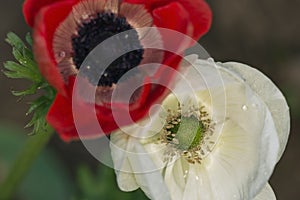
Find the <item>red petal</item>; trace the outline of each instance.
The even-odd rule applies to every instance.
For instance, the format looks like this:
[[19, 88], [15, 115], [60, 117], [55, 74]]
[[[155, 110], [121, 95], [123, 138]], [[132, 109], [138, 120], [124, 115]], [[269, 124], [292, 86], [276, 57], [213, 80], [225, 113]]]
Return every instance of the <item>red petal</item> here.
[[[72, 94], [72, 91], [68, 97], [58, 94], [57, 95], [54, 102], [49, 110], [47, 116], [47, 120], [50, 125], [55, 129], [61, 138], [65, 141], [69, 141], [79, 139], [78, 131], [80, 131], [80, 137], [86, 139], [98, 137], [105, 135], [102, 133], [109, 133], [115, 130], [119, 127], [116, 123], [111, 108], [96, 106], [72, 98], [76, 98], [76, 93]], [[124, 116], [125, 109], [121, 107], [114, 107], [117, 111], [113, 113], [119, 116]], [[120, 125], [124, 126], [129, 124], [129, 119], [121, 119], [124, 121], [120, 121]], [[71, 91], [75, 81], [75, 77], [71, 77], [69, 81], [70, 81], [70, 89]], [[96, 114], [93, 114], [94, 107], [96, 107]], [[101, 130], [99, 127], [100, 124]]]
[[162, 7], [157, 8], [153, 10], [154, 24], [158, 26], [159, 27], [166, 28], [185, 33], [187, 32], [188, 25], [189, 15], [182, 5], [177, 2], [174, 2]]
[[[160, 103], [167, 94], [167, 88], [163, 86], [164, 85], [169, 85], [169, 83], [172, 79], [172, 74], [167, 70], [161, 68], [159, 74], [152, 78], [161, 79], [156, 82], [162, 84], [162, 85], [157, 85], [146, 82], [143, 91], [145, 91], [142, 96], [142, 100], [134, 105], [121, 105], [115, 104], [110, 107], [96, 106], [96, 118], [91, 115], [94, 105], [76, 101], [75, 107], [71, 106], [77, 93], [72, 94], [71, 90], [69, 97], [62, 96], [61, 94], [57, 94], [56, 98], [47, 115], [47, 121], [58, 133], [63, 140], [66, 141], [74, 140], [79, 138], [78, 132], [76, 128], [79, 128], [81, 138], [85, 138], [88, 139], [103, 136], [103, 133], [108, 134], [122, 126], [125, 126], [131, 124], [133, 119], [134, 123], [143, 118], [148, 114], [149, 110], [154, 103]], [[175, 57], [170, 57], [164, 64], [168, 66], [172, 66], [176, 69], [181, 59], [178, 55]], [[70, 85], [69, 89], [72, 90], [75, 81], [75, 77], [71, 77], [69, 81]], [[74, 116], [76, 116], [76, 125], [75, 127]], [[118, 124], [116, 123], [114, 115], [118, 120]], [[131, 118], [127, 115], [129, 110]], [[92, 121], [94, 117], [97, 121]], [[98, 128], [100, 124], [101, 129]]]
[[34, 38], [35, 44], [33, 47], [34, 54], [40, 70], [42, 74], [51, 85], [56, 88], [58, 92], [64, 95], [66, 95], [65, 85], [60, 73], [58, 72], [56, 63], [55, 62], [49, 52], [47, 46], [45, 39], [39, 33], [35, 32], [34, 34]]
[[[65, 141], [69, 141], [79, 139], [80, 137], [85, 139], [98, 137], [103, 136], [103, 132], [99, 131], [99, 123], [97, 122], [94, 123], [87, 112], [92, 109], [92, 106], [87, 104], [82, 103], [78, 104], [73, 110], [72, 103], [72, 98], [65, 97], [59, 94], [57, 94], [56, 98], [47, 115], [47, 120], [50, 125], [55, 129], [61, 138]], [[107, 116], [104, 112], [100, 120], [99, 121], [102, 129], [109, 132], [117, 128], [115, 124], [111, 120], [107, 120]], [[76, 127], [75, 124], [74, 117], [72, 116], [76, 116]], [[78, 135], [78, 129], [81, 135]]]
[[35, 19], [36, 16], [41, 9], [42, 8], [45, 6], [47, 6], [53, 4], [57, 2], [63, 1], [65, 0], [26, 0], [23, 5], [23, 13], [26, 21], [29, 26], [33, 27]]
[[147, 79], [144, 86], [144, 88], [149, 88], [150, 86], [151, 91], [149, 91], [145, 92], [141, 98], [144, 99], [139, 102], [136, 103], [139, 105], [134, 105], [135, 109], [131, 110], [130, 113], [130, 117], [131, 115], [133, 121], [136, 122], [145, 117], [149, 114], [148, 113], [152, 105], [159, 103], [169, 94], [169, 91], [167, 87], [171, 87], [171, 84], [170, 84], [174, 77], [176, 71], [182, 59], [180, 56], [174, 55], [169, 57], [162, 63], [166, 66], [170, 66], [166, 68], [163, 66], [161, 66], [156, 74], [152, 77], [151, 76], [152, 81], [151, 79], [147, 84]]
[[[191, 36], [196, 40], [197, 40], [204, 34], [209, 30], [211, 24], [212, 18], [212, 13], [209, 6], [208, 5], [204, 0], [179, 0], [175, 1], [171, 0], [125, 0], [125, 2], [136, 4], [145, 4], [146, 8], [151, 12], [156, 9], [160, 7], [164, 6], [173, 2], [176, 2], [181, 4], [189, 14], [189, 20], [192, 24], [194, 28], [193, 34]], [[170, 17], [166, 18], [170, 21], [174, 20]], [[180, 11], [178, 14], [180, 15]]]
[[68, 15], [72, 8], [74, 1], [65, 1], [63, 2], [59, 2], [47, 7], [42, 8], [36, 18], [33, 37], [34, 43], [33, 49], [35, 57], [41, 72], [48, 82], [57, 89], [59, 93], [65, 94], [65, 88], [63, 79], [57, 68], [57, 64], [54, 58], [53, 51], [53, 46], [52, 42], [55, 31], [58, 26]]
[[48, 122], [59, 134], [61, 138], [65, 141], [69, 141], [74, 138], [78, 138], [78, 135], [75, 127], [73, 118], [72, 113], [71, 101], [65, 97], [59, 94], [58, 94], [55, 99], [55, 100], [48, 113], [46, 118]]
[[[68, 141], [79, 139], [78, 130], [80, 131], [80, 137], [86, 139], [98, 137], [105, 135], [102, 133], [108, 134], [122, 126], [128, 125], [132, 123], [131, 119], [123, 116], [128, 116], [128, 104], [125, 108], [124, 105], [114, 105], [110, 108], [100, 106], [96, 106], [96, 118], [91, 116], [93, 105], [80, 102], [76, 102], [76, 106], [72, 107], [72, 103], [74, 96], [67, 97], [57, 94], [54, 102], [49, 110], [47, 116], [47, 120], [50, 125], [54, 128], [62, 139], [67, 142]], [[152, 98], [144, 98], [145, 102], [141, 105], [140, 103], [135, 110], [131, 110], [131, 107], [129, 107], [131, 117], [134, 122], [135, 122], [143, 118], [147, 115], [149, 110], [154, 103], [162, 99], [166, 95], [165, 88], [161, 86], [156, 86], [150, 94]], [[75, 125], [74, 116], [76, 116], [76, 127]], [[97, 120], [93, 122], [93, 118]], [[118, 124], [116, 123], [116, 119], [118, 120]], [[98, 128], [100, 124], [101, 129]]]
[[179, 1], [186, 9], [189, 12], [190, 16], [190, 20], [191, 20], [194, 27], [194, 32], [193, 37], [196, 41], [197, 40], [208, 31], [211, 25], [212, 21], [212, 14], [211, 10], [209, 6], [205, 1], [199, 0], [179, 0]]
[[[162, 40], [164, 44], [164, 49], [166, 49], [177, 53], [179, 54], [183, 52], [177, 52], [178, 49], [185, 49], [189, 47], [189, 45], [183, 44], [185, 33], [189, 35], [192, 34], [192, 28], [194, 28], [188, 25], [190, 25], [189, 20], [189, 15], [184, 8], [180, 3], [175, 2], [169, 4], [165, 6], [154, 9], [152, 13], [153, 13], [154, 23], [156, 26], [180, 32], [184, 34], [179, 37], [180, 35], [176, 32], [172, 32], [168, 30], [164, 31], [165, 30], [160, 30], [161, 36], [162, 34]], [[173, 42], [176, 41], [178, 42]]]

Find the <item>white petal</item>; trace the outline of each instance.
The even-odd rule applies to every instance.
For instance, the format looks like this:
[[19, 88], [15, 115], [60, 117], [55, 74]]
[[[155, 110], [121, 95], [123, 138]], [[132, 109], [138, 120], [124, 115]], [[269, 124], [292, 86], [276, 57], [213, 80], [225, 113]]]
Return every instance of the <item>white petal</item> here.
[[114, 167], [117, 178], [117, 182], [119, 187], [122, 191], [133, 191], [139, 188], [139, 186], [137, 183], [131, 167], [131, 163], [129, 161], [127, 152], [132, 152], [133, 146], [133, 144], [129, 139], [127, 135], [121, 132], [117, 132], [112, 134], [111, 135], [111, 141], [110, 145], [112, 157], [114, 163]]
[[[210, 164], [206, 165], [210, 183], [214, 199], [244, 199], [253, 198], [267, 182], [275, 166], [279, 147], [278, 136], [271, 114], [262, 101], [240, 78], [231, 75], [228, 71], [219, 69], [225, 84], [226, 105], [219, 100], [216, 86], [213, 89], [214, 94], [213, 98], [217, 99], [214, 104], [210, 104], [217, 110], [221, 109], [226, 106], [226, 120], [225, 125], [221, 135], [219, 146], [210, 154], [208, 159]], [[202, 98], [203, 92], [198, 94], [198, 98]]]
[[188, 173], [187, 176], [187, 181], [186, 186], [184, 192], [183, 200], [196, 200], [201, 199], [201, 194], [198, 193], [198, 179], [195, 178], [198, 177], [197, 172], [197, 171], [193, 169], [195, 168], [191, 168]]
[[190, 165], [189, 168], [187, 175], [186, 187], [185, 187], [183, 200], [211, 200], [216, 199], [211, 187], [210, 182], [207, 171], [203, 166], [194, 165]]
[[247, 91], [239, 90], [235, 87], [230, 87], [226, 89], [227, 97], [227, 116], [228, 120], [225, 122], [219, 142], [211, 154], [207, 158], [207, 162], [206, 167], [212, 191], [215, 199], [251, 199], [258, 193], [268, 180], [275, 166], [279, 147], [278, 138], [272, 117], [269, 111], [261, 103], [261, 107], [250, 107], [245, 110], [238, 104], [237, 100], [243, 100], [243, 98], [238, 96], [248, 94]]
[[257, 194], [260, 185], [261, 189], [270, 177], [273, 172], [275, 166], [277, 162], [278, 154], [280, 148], [278, 136], [274, 122], [270, 112], [267, 109], [266, 117], [264, 123], [264, 125], [260, 139], [259, 160], [257, 168], [258, 173], [257, 173], [255, 178], [253, 179], [252, 184], [250, 188], [250, 192], [252, 195]]
[[229, 63], [220, 64], [233, 71], [242, 77], [245, 81], [251, 87], [253, 91], [257, 93], [260, 98], [265, 102], [269, 109], [271, 113], [274, 120], [277, 132], [279, 136], [280, 146], [280, 150], [278, 156], [278, 160], [280, 159], [285, 149], [287, 142], [290, 130], [290, 119], [289, 108], [286, 101], [284, 97], [280, 91], [272, 81], [262, 73], [259, 71], [244, 64], [237, 63], [233, 62], [227, 62]]
[[200, 197], [202, 197], [198, 199], [205, 200], [209, 200], [216, 199], [215, 196], [215, 195], [212, 191], [212, 190], [209, 177], [208, 175], [208, 171], [206, 167], [208, 163], [205, 162], [207, 161], [203, 161], [203, 165], [199, 167], [195, 167], [195, 169], [197, 172], [198, 179], [197, 185], [199, 185], [198, 190], [198, 196]]
[[276, 200], [276, 197], [274, 192], [269, 184], [267, 184], [263, 190], [253, 199], [256, 200]]
[[215, 64], [210, 61], [206, 60], [197, 60], [195, 63], [194, 61], [190, 64], [192, 64], [186, 73], [181, 78], [172, 92], [179, 95], [179, 96], [188, 95], [190, 96], [200, 91], [207, 90], [214, 88], [218, 88], [223, 87], [224, 83], [224, 81], [218, 69]]
[[[258, 193], [268, 180], [276, 163], [277, 155], [279, 146], [278, 142], [278, 138], [272, 117], [264, 103], [260, 101], [247, 85], [243, 85], [241, 81], [236, 80], [225, 87], [225, 90], [214, 88], [215, 98], [214, 106], [210, 100], [212, 94], [206, 91], [198, 92], [198, 98], [208, 106], [213, 106], [216, 111], [226, 107], [226, 118], [223, 129], [220, 129], [221, 133], [219, 142], [215, 148], [203, 162], [200, 166], [196, 167], [190, 164], [189, 175], [183, 190], [183, 199], [222, 199], [226, 200], [239, 199], [251, 199]], [[181, 193], [177, 191], [178, 195], [174, 196], [172, 191], [180, 189], [180, 181], [175, 181], [176, 176], [182, 176], [182, 173], [177, 172], [175, 167], [180, 168], [180, 162], [176, 160], [175, 166], [168, 166], [166, 170], [165, 179], [171, 193], [173, 199], [179, 199]], [[217, 95], [225, 95], [221, 93], [226, 93], [226, 101], [224, 101]], [[249, 105], [246, 110], [242, 108], [244, 104]], [[253, 102], [257, 105], [254, 107], [250, 106]], [[221, 75], [226, 76], [226, 74]]]
[[164, 175], [165, 181], [166, 184], [170, 192], [170, 194], [173, 200], [176, 199], [183, 199], [184, 191], [186, 184], [186, 179], [188, 175], [188, 165], [185, 159], [177, 159], [175, 162], [170, 164], [166, 167]]
[[[111, 145], [110, 145], [118, 184], [121, 190], [126, 191], [132, 191], [141, 188], [149, 198], [153, 199], [162, 200], [166, 200], [170, 199], [170, 195], [162, 177], [160, 169], [156, 164], [152, 158], [153, 157], [162, 157], [160, 156], [156, 156], [154, 151], [154, 156], [149, 152], [145, 152], [145, 147], [141, 144], [139, 140], [129, 136], [123, 132], [118, 131], [111, 134]], [[126, 131], [129, 131], [129, 127], [127, 127]]]
[[[156, 168], [156, 167], [152, 159], [149, 154], [145, 151], [144, 147], [139, 143], [138, 142], [135, 146], [135, 150], [139, 153], [139, 156], [129, 158], [134, 172], [139, 172], [144, 171], [144, 173], [139, 173], [135, 174], [137, 182], [141, 188], [150, 199], [157, 200], [167, 200], [171, 199], [169, 193], [169, 192], [165, 184], [162, 176], [160, 170], [156, 169], [158, 170], [153, 171], [152, 169]], [[148, 173], [147, 169], [149, 169]]]

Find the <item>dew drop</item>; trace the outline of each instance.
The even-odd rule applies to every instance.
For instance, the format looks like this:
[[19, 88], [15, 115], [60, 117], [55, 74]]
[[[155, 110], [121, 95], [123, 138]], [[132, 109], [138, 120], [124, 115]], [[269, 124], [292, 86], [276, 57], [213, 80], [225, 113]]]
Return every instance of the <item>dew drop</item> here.
[[188, 175], [189, 171], [187, 170], [185, 170], [183, 174], [183, 178], [186, 179]]
[[259, 106], [255, 103], [253, 103], [252, 106], [253, 108], [257, 108]]
[[66, 56], [66, 52], [62, 51], [60, 53], [59, 51], [59, 56], [60, 58], [64, 58]]
[[243, 105], [242, 108], [243, 111], [247, 111], [248, 110], [248, 106], [247, 105]]
[[63, 51], [62, 51], [58, 53], [57, 56], [57, 62], [60, 62], [66, 57], [66, 53]]
[[82, 17], [83, 20], [85, 20], [89, 18], [89, 15], [85, 14], [83, 14]]
[[207, 59], [207, 61], [213, 64], [214, 64], [214, 59], [210, 57], [210, 58]]
[[86, 70], [87, 68], [88, 70], [92, 68], [90, 66], [86, 66]]
[[25, 60], [20, 60], [20, 62], [22, 65], [26, 65], [27, 63], [27, 61]]

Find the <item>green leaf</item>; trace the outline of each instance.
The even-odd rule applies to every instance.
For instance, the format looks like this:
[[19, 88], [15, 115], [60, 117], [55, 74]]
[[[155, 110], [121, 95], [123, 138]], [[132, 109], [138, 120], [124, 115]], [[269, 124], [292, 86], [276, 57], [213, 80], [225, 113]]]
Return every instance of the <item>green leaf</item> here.
[[30, 33], [27, 33], [26, 36], [26, 38], [25, 38], [27, 42], [31, 47], [33, 43], [33, 41]]
[[29, 45], [29, 49], [25, 44], [16, 34], [12, 33], [8, 33], [6, 41], [12, 46], [12, 52], [17, 62], [13, 61], [8, 61], [4, 63], [4, 68], [3, 72], [8, 78], [19, 79], [24, 79], [28, 80], [32, 83], [30, 87], [26, 89], [18, 91], [12, 91], [12, 94], [21, 98], [28, 95], [40, 94], [38, 98], [34, 101], [30, 103], [30, 107], [26, 115], [32, 114], [32, 120], [24, 127], [26, 128], [33, 127], [31, 134], [35, 134], [41, 132], [46, 128], [47, 124], [45, 117], [55, 97], [56, 93], [55, 89], [48, 84], [43, 77], [40, 72], [31, 49], [32, 43], [32, 39], [29, 33], [26, 36], [26, 41]]
[[8, 76], [10, 78], [22, 78], [30, 80], [34, 80], [36, 82], [41, 82], [42, 80], [40, 75], [37, 71], [27, 67], [23, 66], [22, 65], [15, 62], [10, 61], [6, 61], [8, 62], [4, 63], [4, 68], [8, 71], [4, 71], [4, 74]]
[[7, 34], [7, 38], [6, 41], [13, 47], [20, 50], [25, 46], [22, 40], [14, 33], [11, 32]]
[[22, 91], [12, 91], [12, 94], [15, 96], [19, 96], [23, 97], [27, 95], [32, 95], [36, 93], [36, 85], [32, 85], [30, 88]]

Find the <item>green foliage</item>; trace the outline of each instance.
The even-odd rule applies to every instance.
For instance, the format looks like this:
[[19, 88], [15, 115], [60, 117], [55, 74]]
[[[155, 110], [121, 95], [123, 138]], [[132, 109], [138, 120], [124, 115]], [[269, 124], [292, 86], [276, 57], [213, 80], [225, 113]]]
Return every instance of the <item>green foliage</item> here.
[[137, 199], [140, 200], [146, 200], [148, 199], [141, 190], [139, 190], [132, 192], [121, 192], [116, 183], [116, 178], [113, 169], [107, 167], [103, 165], [99, 169], [95, 175], [87, 166], [81, 166], [78, 171], [77, 179], [77, 184], [79, 188], [79, 194], [72, 200], [97, 200], [101, 199], [110, 200], [120, 200], [118, 199], [127, 200]]
[[[54, 152], [49, 149], [45, 148], [37, 159], [33, 163], [28, 172], [11, 198], [3, 198], [4, 191], [0, 188], [0, 200], [9, 200], [13, 199], [24, 200], [70, 200], [75, 190], [74, 182], [72, 180], [68, 169], [63, 164]], [[32, 139], [38, 137], [36, 136], [44, 137], [44, 135], [37, 135], [30, 137], [25, 137], [22, 130], [20, 130], [13, 125], [8, 125], [0, 123], [0, 187], [4, 180], [8, 177], [9, 169], [11, 170], [14, 162], [16, 158], [19, 158], [20, 152], [24, 152], [29, 138]], [[15, 170], [14, 173], [18, 173]]]
[[13, 95], [17, 96], [21, 98], [27, 95], [37, 94], [38, 91], [40, 91], [40, 97], [34, 101], [30, 103], [30, 107], [26, 115], [33, 114], [33, 118], [26, 126], [26, 128], [33, 127], [31, 134], [41, 133], [46, 128], [47, 124], [45, 117], [54, 99], [55, 95], [55, 91], [44, 79], [40, 73], [37, 64], [34, 59], [34, 56], [31, 49], [32, 43], [32, 39], [29, 33], [28, 35], [27, 33], [26, 40], [30, 48], [28, 48], [24, 42], [14, 33], [8, 33], [6, 41], [11, 45], [13, 49], [12, 52], [17, 62], [11, 61], [7, 61], [4, 65], [5, 70], [2, 71], [8, 78], [19, 79], [27, 79], [32, 83], [30, 87], [22, 91], [12, 91]]

